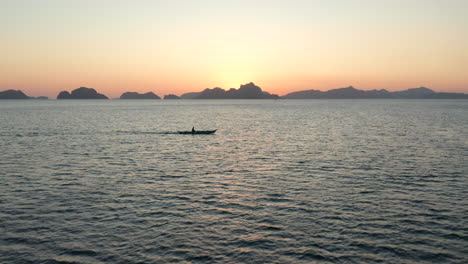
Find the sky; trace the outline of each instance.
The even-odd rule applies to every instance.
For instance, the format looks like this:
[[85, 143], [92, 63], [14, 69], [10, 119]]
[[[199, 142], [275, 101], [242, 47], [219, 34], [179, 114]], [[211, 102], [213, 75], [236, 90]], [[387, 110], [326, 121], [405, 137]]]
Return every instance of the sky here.
[[61, 90], [72, 90], [82, 86], [91, 87], [115, 99], [125, 91], [146, 92], [151, 91], [161, 96], [168, 94], [180, 94], [216, 87], [235, 88], [252, 81], [266, 91], [281, 95], [295, 91], [312, 89], [327, 90], [351, 85], [362, 90], [383, 89], [393, 91], [424, 86], [440, 92], [468, 92], [468, 0], [309, 0], [192, 0], [0, 0], [0, 90], [19, 89], [31, 96], [48, 96], [54, 99]]

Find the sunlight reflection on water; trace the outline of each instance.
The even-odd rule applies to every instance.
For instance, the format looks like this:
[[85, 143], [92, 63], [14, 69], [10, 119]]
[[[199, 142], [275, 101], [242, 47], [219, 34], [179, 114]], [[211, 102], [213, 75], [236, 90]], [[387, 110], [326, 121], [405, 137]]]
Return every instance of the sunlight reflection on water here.
[[[1, 172], [0, 197], [0, 225], [3, 234], [0, 240], [0, 261], [7, 263], [58, 263], [130, 263], [145, 262], [241, 263], [378, 262], [405, 263], [443, 262], [462, 263], [467, 260], [466, 248], [467, 169], [468, 103], [464, 100], [259, 100], [105, 101], [6, 101], [0, 103]], [[220, 129], [213, 135], [178, 135], [177, 130], [189, 130], [193, 125], [198, 129]]]

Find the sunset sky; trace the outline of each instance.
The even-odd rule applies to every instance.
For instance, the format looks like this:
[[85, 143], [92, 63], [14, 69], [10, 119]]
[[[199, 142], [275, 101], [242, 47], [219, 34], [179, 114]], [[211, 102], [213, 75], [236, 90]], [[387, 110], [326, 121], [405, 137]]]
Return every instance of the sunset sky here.
[[31, 96], [45, 95], [54, 98], [62, 90], [72, 90], [81, 86], [92, 87], [112, 98], [118, 97], [125, 91], [147, 92], [152, 91], [161, 96], [171, 93], [180, 94], [214, 87], [231, 88], [252, 81], [264, 90], [281, 95], [294, 91], [310, 89], [327, 90], [351, 85], [360, 89], [387, 89], [391, 91], [423, 86], [439, 91], [460, 92], [468, 93], [468, 1], [464, 0], [267, 0], [232, 1], [216, 0], [124, 0], [0, 0], [0, 33], [1, 37], [0, 90], [19, 89]]

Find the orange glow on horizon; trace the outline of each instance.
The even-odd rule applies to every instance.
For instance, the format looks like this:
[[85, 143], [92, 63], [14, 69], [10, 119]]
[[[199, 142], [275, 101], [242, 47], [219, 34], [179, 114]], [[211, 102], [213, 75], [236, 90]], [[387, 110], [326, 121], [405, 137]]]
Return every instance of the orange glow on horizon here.
[[24, 1], [7, 1], [0, 9], [0, 31], [6, 41], [2, 42], [2, 59], [0, 63], [0, 90], [19, 89], [31, 96], [47, 96], [54, 99], [60, 91], [75, 89], [82, 86], [91, 87], [111, 98], [119, 97], [123, 92], [132, 91], [143, 93], [151, 91], [160, 96], [202, 91], [206, 88], [220, 87], [224, 89], [237, 88], [242, 84], [253, 82], [265, 91], [280, 95], [296, 91], [313, 89], [322, 91], [349, 86], [364, 90], [383, 89], [393, 91], [424, 86], [439, 92], [468, 92], [468, 50], [467, 19], [468, 1], [456, 1], [449, 5], [437, 0], [394, 1], [299, 1], [293, 4], [282, 1], [200, 1], [188, 1], [184, 6], [171, 1], [139, 1], [138, 5], [122, 1], [74, 1], [72, 5], [66, 1], [27, 1], [28, 5], [20, 4]]
[[[118, 98], [122, 93], [130, 91], [142, 93], [153, 92], [161, 97], [168, 94], [173, 94], [180, 95], [190, 92], [200, 92], [207, 88], [219, 87], [226, 90], [233, 88], [238, 89], [240, 85], [245, 84], [251, 81], [238, 81], [234, 78], [224, 81], [213, 80], [211, 85], [203, 85], [203, 82], [187, 84], [182, 83], [174, 85], [177, 82], [159, 83], [144, 80], [124, 82], [120, 80], [115, 80], [111, 82], [103, 80], [92, 82], [84, 82], [76, 79], [71, 86], [69, 80], [43, 80], [39, 82], [35, 80], [20, 85], [13, 82], [5, 82], [5, 88], [0, 90], [12, 89], [21, 90], [30, 96], [47, 96], [54, 99], [60, 91], [66, 90], [71, 91], [82, 86], [93, 88], [111, 98]], [[252, 81], [264, 91], [281, 96], [291, 92], [306, 90], [319, 90], [323, 91], [350, 86], [363, 90], [384, 89], [391, 91], [395, 91], [424, 86], [432, 89], [437, 92], [452, 92], [467, 93], [466, 87], [455, 82], [449, 85], [435, 82], [431, 85], [414, 81], [411, 83], [398, 81], [390, 82], [386, 81], [382, 82], [374, 81], [369, 82], [359, 81], [354, 82], [326, 79], [315, 79], [314, 81], [302, 80], [296, 80], [295, 86], [291, 87], [291, 81], [287, 80], [279, 80], [271, 81], [265, 80], [258, 82], [252, 79]]]

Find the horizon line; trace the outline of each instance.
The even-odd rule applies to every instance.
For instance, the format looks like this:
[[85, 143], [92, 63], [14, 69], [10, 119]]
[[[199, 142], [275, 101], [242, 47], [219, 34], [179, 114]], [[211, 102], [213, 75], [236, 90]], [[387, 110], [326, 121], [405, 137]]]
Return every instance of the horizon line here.
[[[152, 91], [142, 92], [129, 91], [125, 91], [118, 97], [114, 97], [108, 96], [104, 94], [109, 99], [120, 99], [119, 97], [126, 93], [136, 93], [141, 95], [149, 93], [153, 93], [161, 99], [166, 96], [173, 95], [180, 97], [186, 94], [193, 93], [201, 93], [208, 89], [212, 90], [217, 88], [226, 91], [233, 89], [238, 90], [245, 85], [252, 84], [260, 88], [262, 92], [266, 92], [276, 96], [283, 97], [293, 93], [309, 91], [328, 92], [334, 90], [345, 89], [350, 88], [355, 89], [361, 91], [386, 91], [391, 93], [423, 88], [428, 89], [436, 93], [443, 93], [464, 94], [468, 94], [463, 92], [441, 92], [433, 89], [426, 86], [422, 86], [397, 90], [393, 91], [385, 88], [379, 89], [360, 89], [355, 87], [351, 85], [344, 87], [332, 88], [327, 90], [311, 89], [296, 90], [282, 95], [271, 93], [257, 85], [253, 82], [249, 82], [244, 84], [240, 84], [239, 88], [223, 88], [218, 86], [211, 88], [204, 88], [203, 90], [197, 91], [186, 92], [179, 95], [172, 93], [167, 93], [161, 96], [156, 93]], [[57, 94], [51, 98], [48, 96], [40, 95], [36, 96], [32, 96], [26, 95], [29, 97], [46, 97], [49, 99], [56, 99], [59, 94], [63, 92], [68, 92], [68, 90], [60, 90]], [[98, 92], [96, 88], [84, 86], [80, 86], [69, 91], [73, 91], [80, 88], [84, 88], [93, 89]], [[8, 89], [4, 90], [0, 90], [0, 92], [11, 90], [24, 92], [20, 89]]]

